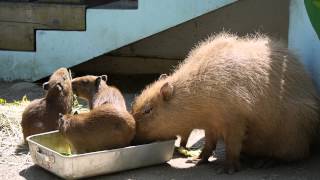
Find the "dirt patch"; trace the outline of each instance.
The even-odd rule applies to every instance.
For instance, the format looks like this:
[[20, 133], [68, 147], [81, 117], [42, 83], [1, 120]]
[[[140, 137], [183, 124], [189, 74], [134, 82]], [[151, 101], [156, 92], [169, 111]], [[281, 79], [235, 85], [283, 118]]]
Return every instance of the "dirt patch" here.
[[27, 104], [8, 104], [4, 105], [0, 105], [0, 153], [1, 151], [0, 158], [0, 179], [12, 179], [14, 174], [18, 171], [20, 171], [32, 165], [33, 165], [31, 158], [29, 154], [26, 150], [24, 146], [20, 146], [20, 152], [16, 152], [18, 145], [21, 145], [23, 141], [20, 124], [22, 111]]

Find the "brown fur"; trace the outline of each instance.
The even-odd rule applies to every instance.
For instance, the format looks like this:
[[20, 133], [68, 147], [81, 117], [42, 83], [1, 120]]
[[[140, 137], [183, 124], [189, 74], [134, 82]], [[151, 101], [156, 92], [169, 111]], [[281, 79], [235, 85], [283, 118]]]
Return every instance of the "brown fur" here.
[[72, 97], [71, 76], [66, 68], [60, 68], [54, 72], [47, 83], [44, 83], [44, 85], [48, 90], [44, 98], [34, 100], [26, 107], [22, 115], [22, 119], [21, 123], [24, 139], [25, 140], [28, 136], [49, 131], [56, 130], [58, 126], [59, 113], [66, 114], [71, 112], [72, 106]]
[[[179, 134], [180, 138], [180, 146], [182, 147], [186, 147], [188, 140], [190, 133], [191, 135], [191, 130], [190, 132], [187, 132], [183, 134]], [[158, 80], [163, 80], [167, 78], [169, 76], [166, 74], [162, 74], [160, 75]]]
[[101, 76], [97, 76], [87, 75], [88, 76], [77, 77], [79, 78], [74, 78], [72, 81], [72, 85], [74, 93], [81, 98], [88, 100], [90, 109], [92, 109], [99, 106], [103, 104], [110, 103], [119, 107], [122, 108], [126, 109], [125, 101], [122, 99], [124, 99], [121, 93], [116, 87], [110, 86], [107, 85], [107, 76], [105, 75]]
[[72, 151], [75, 153], [81, 153], [90, 152], [109, 149], [119, 148], [124, 147], [129, 145], [135, 134], [135, 122], [131, 114], [124, 109], [120, 109], [116, 107], [112, 104], [105, 104], [99, 106], [95, 108], [91, 111], [86, 113], [82, 113], [77, 115], [66, 115], [60, 118], [59, 125], [59, 129], [69, 141], [72, 146]]
[[205, 130], [206, 141], [201, 157], [205, 160], [210, 156], [216, 145], [218, 139], [223, 139], [226, 145], [226, 167], [233, 169], [239, 169], [239, 152], [244, 152], [250, 155], [269, 157], [287, 161], [299, 160], [308, 156], [310, 144], [319, 120], [317, 98], [314, 85], [302, 65], [292, 53], [278, 42], [272, 41], [267, 37], [259, 35], [252, 37], [240, 38], [231, 34], [222, 33], [203, 42], [192, 51], [184, 62], [180, 64], [173, 74], [164, 79], [159, 80], [149, 86], [136, 98], [132, 108], [132, 112], [137, 124], [136, 140], [141, 142], [170, 139], [178, 135], [185, 134], [196, 128]]

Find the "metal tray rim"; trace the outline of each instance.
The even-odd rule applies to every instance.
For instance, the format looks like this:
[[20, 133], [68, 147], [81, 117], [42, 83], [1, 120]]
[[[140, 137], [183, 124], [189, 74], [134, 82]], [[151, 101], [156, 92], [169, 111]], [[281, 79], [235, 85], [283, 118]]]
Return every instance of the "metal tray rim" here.
[[107, 150], [98, 151], [86, 153], [78, 154], [74, 154], [66, 156], [59, 153], [36, 142], [32, 140], [32, 138], [38, 136], [42, 135], [51, 134], [59, 132], [59, 130], [54, 130], [56, 131], [51, 131], [43, 133], [32, 135], [27, 137], [27, 141], [37, 145], [38, 146], [55, 154], [56, 154], [61, 157], [70, 159], [79, 157], [83, 156], [92, 155], [104, 152], [114, 152], [116, 151], [130, 149], [144, 146], [149, 145], [159, 144], [164, 143], [168, 143], [176, 140], [177, 138], [169, 140], [163, 141], [158, 141], [150, 143], [143, 144], [131, 146], [127, 146], [127, 147], [113, 149]]

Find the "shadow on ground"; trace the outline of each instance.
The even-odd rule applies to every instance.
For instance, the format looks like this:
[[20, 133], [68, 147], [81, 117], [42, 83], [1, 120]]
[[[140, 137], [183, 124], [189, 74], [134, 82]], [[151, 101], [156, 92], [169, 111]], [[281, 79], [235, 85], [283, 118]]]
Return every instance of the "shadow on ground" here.
[[38, 180], [40, 179], [47, 180], [62, 179], [52, 174], [40, 167], [35, 165], [32, 166], [28, 167], [28, 168], [23, 170], [19, 172], [19, 175], [23, 177], [28, 180]]
[[[140, 179], [145, 180], [154, 179], [158, 180], [167, 179], [181, 179], [185, 180], [194, 179], [219, 179], [223, 180], [230, 179], [240, 180], [242, 179], [249, 180], [253, 179], [270, 180], [286, 180], [307, 179], [316, 180], [320, 179], [320, 173], [319, 169], [320, 165], [320, 155], [319, 150], [313, 153], [312, 157], [303, 161], [286, 164], [276, 164], [275, 166], [268, 168], [259, 168], [261, 169], [254, 168], [255, 160], [249, 157], [242, 158], [241, 162], [242, 166], [241, 171], [231, 175], [218, 173], [222, 166], [222, 161], [225, 154], [224, 146], [222, 142], [218, 142], [215, 154], [218, 159], [206, 164], [195, 165], [194, 163], [190, 163], [190, 159], [183, 157], [176, 152], [171, 160], [166, 163], [159, 165], [142, 168], [106, 175], [89, 178], [88, 179], [104, 180], [111, 179], [119, 180], [126, 179]], [[45, 180], [60, 179], [60, 178], [37, 166], [32, 166], [20, 171], [19, 175], [29, 180], [35, 180], [40, 178]], [[199, 147], [203, 146], [204, 141], [203, 137], [204, 133], [196, 130], [191, 135], [187, 146], [195, 147]]]
[[[98, 179], [96, 180], [117, 179], [179, 179], [218, 179], [256, 179], [270, 180], [279, 179], [315, 179], [315, 180], [320, 178], [320, 173], [319, 169], [320, 165], [320, 154], [316, 154], [311, 158], [301, 162], [292, 163], [284, 165], [278, 165], [272, 168], [255, 169], [247, 166], [248, 165], [243, 165], [242, 170], [232, 175], [224, 174], [217, 174], [217, 168], [221, 167], [221, 163], [212, 162], [212, 163], [194, 166], [186, 165], [187, 158], [176, 157], [167, 163], [160, 165], [137, 169], [108, 175], [93, 177], [87, 179]], [[23, 170], [18, 174], [29, 180], [35, 180], [40, 178], [45, 180], [60, 179], [60, 178], [37, 166], [32, 166]]]
[[2, 98], [6, 100], [8, 103], [13, 102], [16, 100], [21, 100], [25, 95], [30, 100], [34, 100], [34, 99], [42, 97], [44, 94], [44, 92], [41, 86], [43, 85], [39, 83], [38, 84], [34, 83], [24, 82], [0, 82], [0, 98]]
[[27, 144], [23, 143], [18, 145], [17, 146], [14, 152], [16, 154], [14, 155], [20, 156], [18, 155], [28, 154], [29, 150], [29, 148]]

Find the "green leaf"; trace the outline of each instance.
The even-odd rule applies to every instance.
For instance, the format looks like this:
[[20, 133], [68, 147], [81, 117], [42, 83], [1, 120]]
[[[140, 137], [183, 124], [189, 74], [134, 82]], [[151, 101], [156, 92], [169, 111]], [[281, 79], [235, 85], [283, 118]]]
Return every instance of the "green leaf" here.
[[29, 100], [25, 94], [24, 96], [23, 96], [21, 101], [24, 102], [29, 102]]
[[193, 150], [189, 150], [182, 147], [177, 147], [177, 151], [181, 154], [187, 157], [198, 157], [200, 155], [201, 151], [201, 149]]
[[320, 0], [304, 0], [305, 6], [311, 23], [318, 36], [319, 40], [320, 38]]
[[1, 105], [6, 104], [6, 100], [2, 98], [0, 98], [0, 103]]

